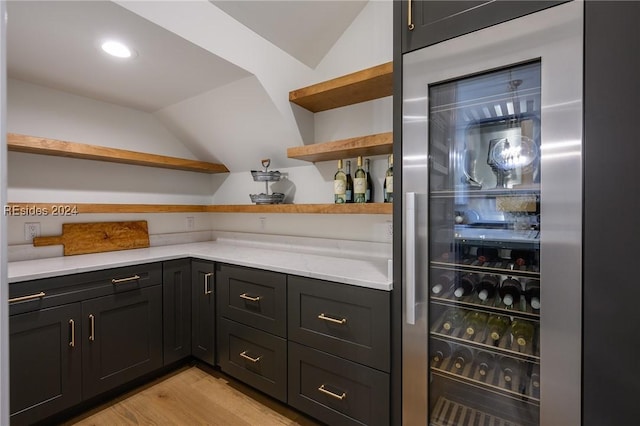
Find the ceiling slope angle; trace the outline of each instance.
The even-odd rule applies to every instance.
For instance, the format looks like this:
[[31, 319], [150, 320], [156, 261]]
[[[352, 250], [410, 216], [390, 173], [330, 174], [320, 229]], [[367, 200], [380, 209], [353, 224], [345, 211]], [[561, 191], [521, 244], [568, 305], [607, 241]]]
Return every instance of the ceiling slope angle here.
[[366, 5], [369, 0], [209, 0], [213, 4], [245, 26], [311, 68], [315, 68], [329, 51]]
[[[7, 50], [7, 71], [8, 77], [98, 100], [132, 108], [147, 112], [152, 112], [251, 75], [248, 71], [182, 38], [111, 1], [12, 1], [7, 4], [8, 15]], [[109, 57], [100, 50], [100, 43], [111, 38], [128, 43], [134, 51], [134, 57], [128, 60]]]

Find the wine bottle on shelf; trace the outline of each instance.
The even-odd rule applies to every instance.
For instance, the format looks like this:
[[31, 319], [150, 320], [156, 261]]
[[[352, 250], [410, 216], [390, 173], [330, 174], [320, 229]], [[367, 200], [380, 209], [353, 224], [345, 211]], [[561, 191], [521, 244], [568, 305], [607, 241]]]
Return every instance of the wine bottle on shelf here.
[[479, 278], [477, 274], [473, 273], [466, 273], [461, 276], [460, 279], [455, 282], [454, 287], [454, 291], [453, 293], [456, 298], [460, 298], [468, 295], [472, 293], [478, 282]]
[[364, 168], [366, 175], [366, 190], [365, 197], [366, 203], [370, 203], [373, 202], [374, 196], [374, 192], [373, 181], [371, 177], [370, 170], [370, 159], [365, 159], [365, 170]]
[[506, 334], [509, 329], [510, 323], [510, 318], [507, 316], [495, 314], [491, 314], [487, 322], [487, 328], [491, 339], [497, 342]]
[[443, 319], [442, 328], [447, 331], [450, 331], [460, 327], [464, 324], [465, 311], [456, 307], [450, 307], [444, 312]]
[[355, 203], [366, 203], [366, 174], [362, 166], [362, 156], [357, 156], [357, 166], [356, 170], [354, 174], [353, 185], [353, 189], [354, 193], [353, 197]]
[[455, 271], [447, 270], [437, 275], [431, 288], [431, 290], [434, 295], [440, 295], [444, 291], [453, 287], [455, 282], [456, 275]]
[[476, 252], [477, 259], [480, 263], [491, 262], [496, 261], [499, 257], [497, 249], [492, 247], [477, 247]]
[[526, 300], [533, 310], [538, 311], [540, 308], [540, 285], [539, 280], [530, 279], [525, 282], [525, 287], [524, 294]]
[[511, 324], [511, 333], [515, 342], [521, 347], [523, 347], [532, 342], [535, 330], [535, 326], [532, 322], [519, 318], [514, 318]]
[[511, 387], [516, 379], [517, 377], [521, 376], [521, 366], [519, 361], [513, 358], [507, 356], [503, 356], [499, 362], [501, 374], [501, 377], [504, 382], [506, 386]]
[[494, 297], [497, 289], [499, 285], [500, 280], [499, 276], [491, 274], [485, 274], [479, 281], [476, 287], [477, 296], [480, 300], [485, 301]]
[[485, 312], [479, 311], [469, 311], [465, 317], [465, 332], [469, 335], [474, 337], [480, 334], [486, 327], [489, 315]]
[[495, 357], [492, 353], [484, 351], [480, 351], [476, 353], [475, 359], [477, 366], [479, 375], [485, 379], [489, 372], [493, 369], [495, 362]]
[[522, 289], [521, 285], [519, 281], [511, 277], [507, 277], [502, 283], [498, 291], [500, 297], [505, 306], [519, 305]]
[[388, 168], [385, 175], [384, 185], [384, 202], [393, 203], [393, 154], [390, 154], [388, 158]]
[[346, 202], [346, 175], [343, 169], [343, 163], [341, 159], [338, 162], [338, 169], [334, 176], [334, 203], [341, 204]]
[[540, 394], [540, 366], [537, 364], [533, 365], [530, 380], [530, 394], [534, 397], [539, 398]]
[[511, 250], [510, 257], [514, 264], [518, 266], [529, 266], [534, 264], [535, 260], [535, 253], [529, 250]]
[[351, 161], [347, 159], [346, 164], [346, 179], [345, 198], [345, 202], [348, 203], [352, 203], [353, 201], [353, 191], [354, 185], [353, 180], [351, 174]]
[[449, 344], [441, 340], [432, 339], [429, 344], [429, 349], [432, 366], [437, 366], [441, 364], [444, 359], [448, 358], [451, 354], [451, 349]]
[[466, 365], [473, 363], [473, 356], [471, 351], [468, 347], [460, 346], [454, 353], [452, 357], [453, 361], [453, 365], [456, 370], [460, 372], [464, 369]]

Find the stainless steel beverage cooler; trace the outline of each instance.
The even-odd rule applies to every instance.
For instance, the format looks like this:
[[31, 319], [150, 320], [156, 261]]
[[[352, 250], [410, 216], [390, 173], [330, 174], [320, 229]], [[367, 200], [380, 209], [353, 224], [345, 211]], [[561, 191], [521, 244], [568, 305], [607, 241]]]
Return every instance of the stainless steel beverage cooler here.
[[402, 257], [395, 262], [402, 271], [403, 322], [402, 351], [402, 416], [404, 425], [580, 425], [581, 367], [582, 107], [583, 4], [571, 2], [414, 51], [403, 55], [402, 138], [402, 214]]

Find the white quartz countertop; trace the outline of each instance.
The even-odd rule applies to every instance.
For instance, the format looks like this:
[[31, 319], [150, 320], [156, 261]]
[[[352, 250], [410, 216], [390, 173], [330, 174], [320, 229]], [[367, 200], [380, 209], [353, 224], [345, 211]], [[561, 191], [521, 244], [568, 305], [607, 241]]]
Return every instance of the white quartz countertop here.
[[190, 257], [296, 275], [388, 291], [392, 289], [392, 280], [389, 260], [379, 257], [366, 258], [348, 257], [338, 251], [335, 256], [326, 252], [313, 253], [313, 250], [302, 250], [294, 246], [262, 244], [255, 244], [224, 239], [212, 241], [161, 246], [147, 248], [92, 254], [46, 258], [42, 259], [8, 262], [8, 279], [10, 284], [24, 281], [146, 263]]

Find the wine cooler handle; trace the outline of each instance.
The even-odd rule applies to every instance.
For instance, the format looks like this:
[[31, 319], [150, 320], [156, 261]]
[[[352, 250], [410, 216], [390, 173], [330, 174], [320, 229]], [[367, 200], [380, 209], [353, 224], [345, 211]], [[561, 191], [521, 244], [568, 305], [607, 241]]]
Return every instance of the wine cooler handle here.
[[416, 205], [415, 201], [416, 197], [416, 192], [407, 192], [405, 202], [405, 285], [406, 323], [411, 325], [415, 324], [416, 279], [416, 239], [415, 235], [416, 227], [416, 214], [415, 209]]
[[415, 26], [413, 22], [412, 0], [408, 0], [408, 14], [407, 12], [408, 20], [408, 30], [410, 31], [414, 30]]

